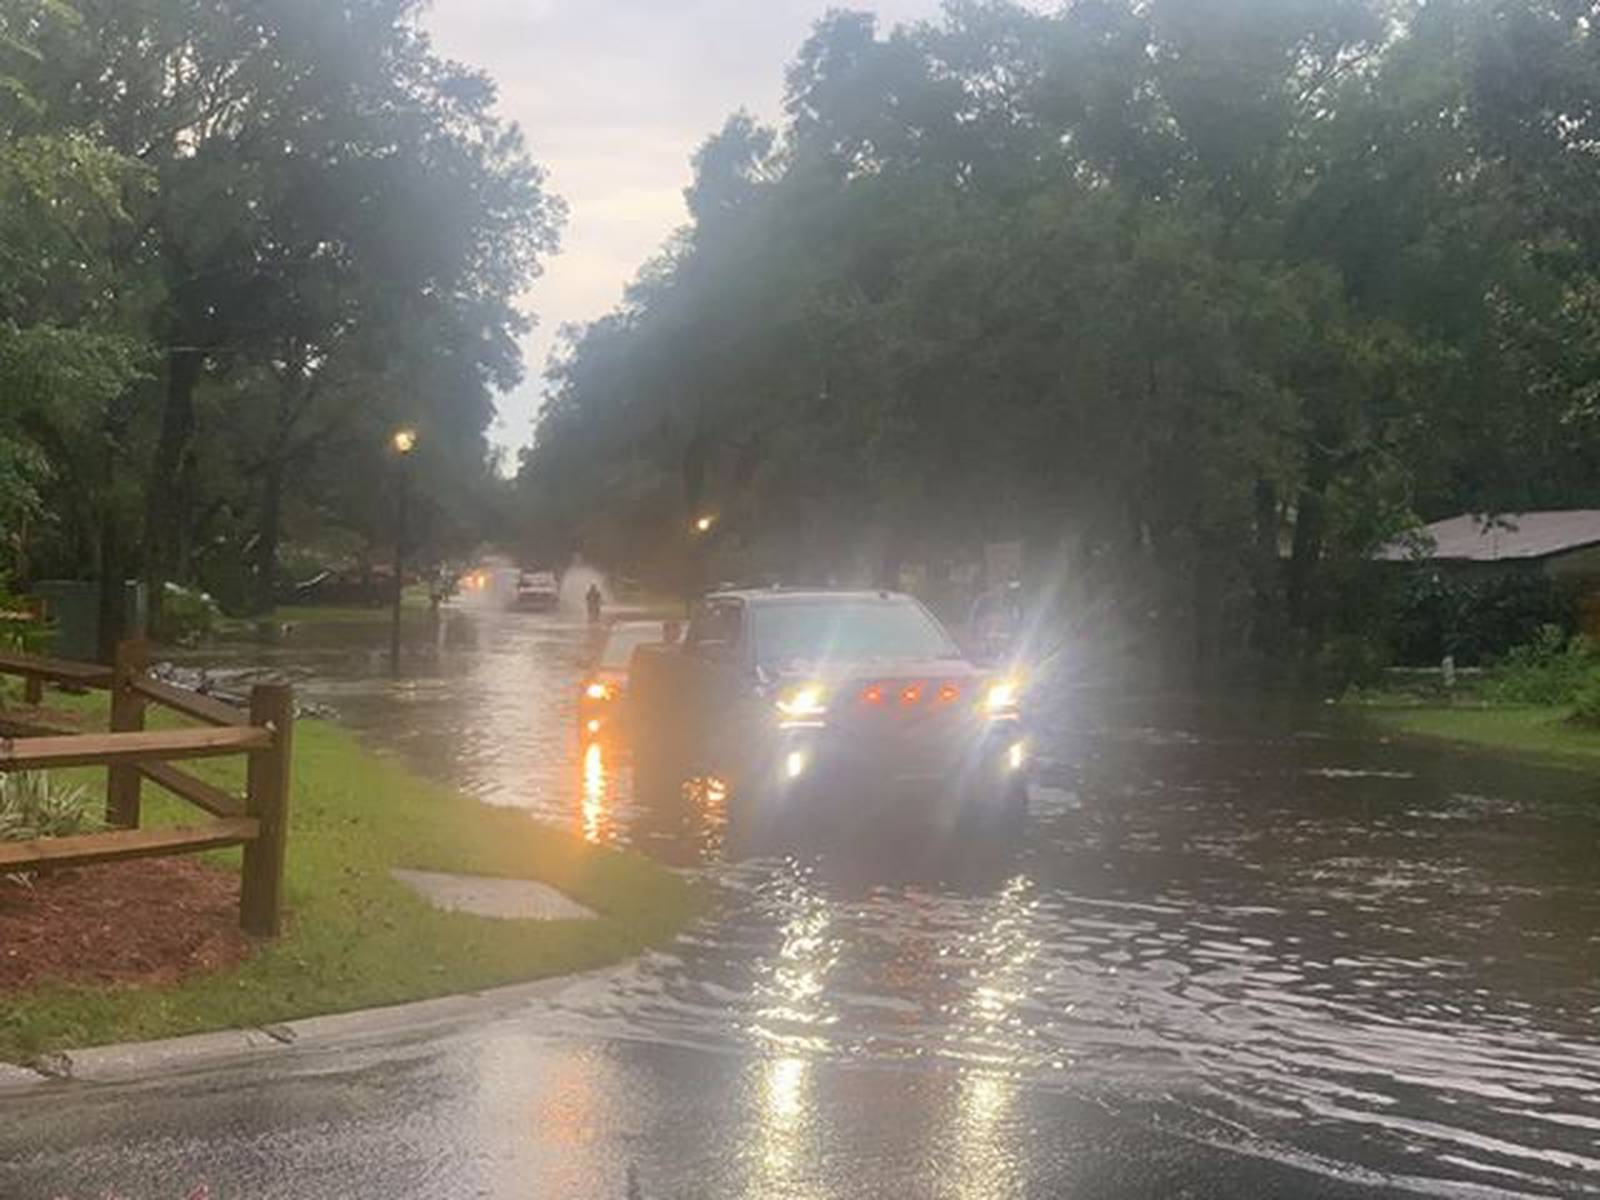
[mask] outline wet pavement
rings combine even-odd
[[[575,985],[511,1021],[327,1053],[306,1052],[150,1084],[63,1088],[0,1102],[0,1196],[178,1196],[203,1180],[216,1196],[1121,1196],[1600,1195],[1600,777],[1371,737],[1324,710],[1120,697],[1058,685],[1043,702],[1034,736],[1039,771],[1026,830],[976,840],[935,828],[780,846],[730,862],[727,795],[710,783],[667,796],[637,796],[617,755],[577,749],[573,712],[585,631],[563,617],[460,611],[390,680],[381,628],[308,629],[268,656],[378,745],[492,803],[519,806],[598,841],[632,845],[706,878],[715,896],[710,915],[665,952]]]

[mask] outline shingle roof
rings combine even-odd
[[[1490,518],[1482,514],[1465,514],[1428,524],[1421,532],[1426,542],[1432,542],[1432,551],[1423,550],[1424,560],[1489,561],[1538,559],[1569,550],[1600,543],[1600,510],[1585,509],[1498,514]],[[1416,556],[1408,540],[1387,545],[1379,556],[1390,561],[1408,560]]]

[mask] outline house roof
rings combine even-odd
[[[1389,561],[1404,561],[1419,557],[1430,560],[1478,561],[1533,560],[1600,543],[1600,509],[1580,509],[1486,515],[1468,513],[1426,525],[1420,532],[1424,541],[1420,556],[1411,539],[1390,543],[1380,554]]]

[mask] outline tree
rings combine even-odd
[[[974,0],[949,6],[943,20],[881,32],[866,14],[835,12],[818,24],[787,74],[786,124],[775,136],[739,113],[695,155],[688,225],[641,275],[619,312],[571,335],[521,476],[524,493],[544,501],[545,538],[576,537],[636,563],[682,519],[669,499],[698,488],[735,515],[724,536],[752,563],[892,579],[898,558],[973,557],[983,541],[1022,536],[1129,639],[1196,661],[1246,651],[1305,656],[1372,623],[1358,597],[1368,555],[1421,514],[1586,495],[1595,474],[1564,432],[1585,403],[1594,275],[1580,253],[1593,203],[1582,136],[1592,42],[1579,9],[1453,1],[1413,7],[1370,0],[1081,0],[1054,15]],[[1517,103],[1487,119],[1485,96],[1523,77]]]
[[[546,191],[517,131],[493,115],[494,89],[481,74],[437,58],[416,23],[417,0],[152,0],[148,3],[78,0],[79,18],[47,33],[29,83],[67,127],[86,131],[141,167],[151,183],[118,282],[151,298],[143,333],[159,356],[155,390],[127,397],[138,432],[126,444],[144,494],[143,569],[158,601],[165,580],[194,578],[196,545],[229,536],[253,563],[252,602],[271,602],[288,478],[328,481],[326,492],[299,507],[368,527],[367,498],[340,473],[311,470],[317,456],[343,456],[374,471],[395,423],[422,424],[440,477],[458,482],[489,470],[484,431],[492,415],[492,391],[513,384],[522,370],[516,340],[528,325],[516,302],[554,245],[562,208]]]
[[[91,535],[78,552],[105,565],[117,562],[121,531],[109,460],[128,416],[120,400],[140,380],[145,354],[136,333],[137,302],[119,286],[118,273],[134,214],[146,195],[146,176],[138,166],[84,132],[62,128],[56,113],[25,77],[43,61],[38,42],[82,32],[71,10],[48,0],[15,2],[0,9],[0,531],[0,576],[29,572],[28,535],[53,515],[76,516],[78,529]],[[47,506],[50,492],[70,497],[70,505]]]

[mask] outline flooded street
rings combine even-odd
[[[1021,838],[956,842],[936,832],[725,862],[719,854],[725,799],[705,788],[648,803],[632,795],[624,764],[577,748],[572,707],[582,663],[583,626],[560,617],[456,611],[393,682],[373,630],[308,629],[274,657],[312,672],[302,686],[377,744],[472,794],[701,871],[716,884],[715,914],[673,948],[608,981],[570,993],[539,1020],[540,1033],[647,1040],[756,1055],[800,1105],[813,1062],[928,1063],[956,1069],[975,1091],[959,1120],[1004,1120],[1010,1088],[1026,1081],[1183,1129],[1186,1136],[1342,1176],[1547,1193],[1600,1184],[1600,779],[1357,735],[1321,713],[1227,710],[1192,702],[1111,702],[1089,691],[1048,698],[1036,724],[1039,770],[1030,827]]]
[[[531,1114],[485,1182],[460,1194],[522,1195],[508,1178],[553,1180],[551,1195],[584,1194],[636,1163],[647,1195],[1053,1195],[1076,1179],[1087,1194],[1338,1195],[1401,1190],[1440,1195],[1564,1195],[1600,1190],[1600,779],[1421,745],[1386,743],[1315,710],[1128,700],[1068,689],[1046,699],[1034,732],[1040,766],[1024,833],[980,839],[898,831],[728,861],[723,852],[727,799],[711,786],[670,797],[634,797],[624,764],[578,748],[572,712],[583,659],[583,625],[563,617],[450,611],[434,644],[413,647],[400,680],[388,676],[382,625],[305,628],[277,649],[210,652],[212,663],[265,661],[300,674],[303,695],[334,707],[374,745],[477,796],[701,873],[714,887],[712,913],[669,950],[569,988],[525,1017],[407,1051],[389,1102],[416,1106],[443,1145],[496,1147],[509,1113]],[[293,1079],[248,1067],[259,1104],[291,1112]],[[1097,1174],[1100,1155],[1114,1157],[1122,1174]],[[366,1096],[392,1086],[363,1076]]]

